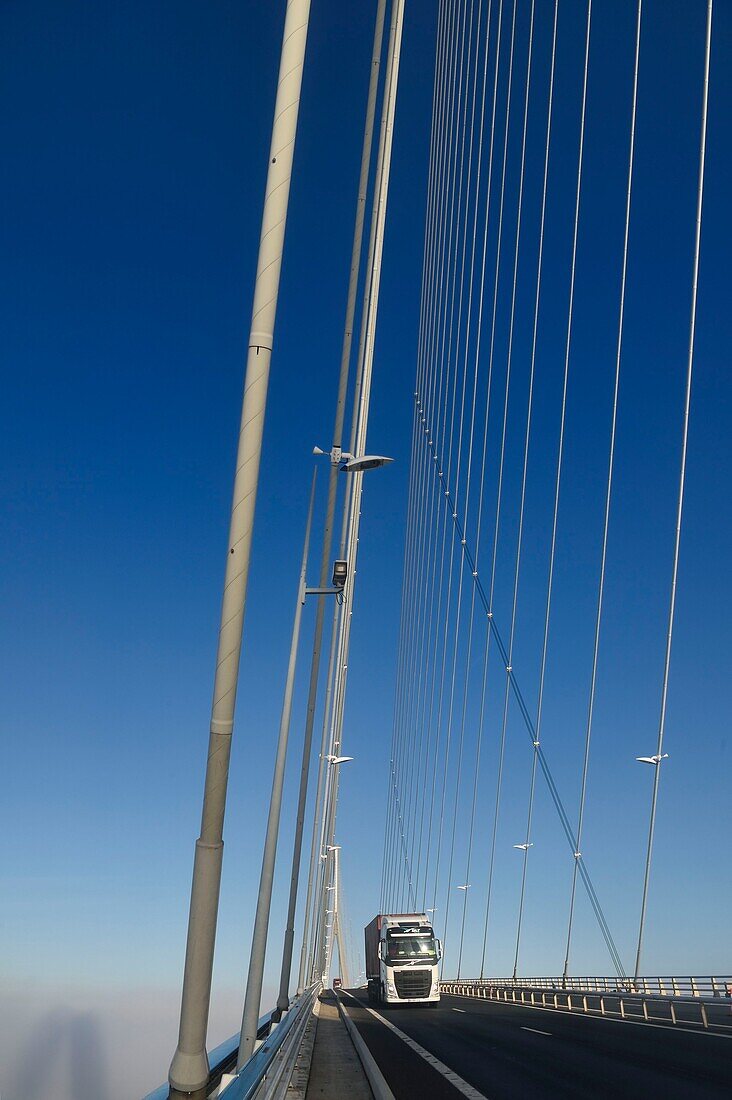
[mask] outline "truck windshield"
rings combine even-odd
[[[387,940],[388,954],[389,960],[424,959],[436,960],[436,949],[433,934],[397,935],[389,934]]]

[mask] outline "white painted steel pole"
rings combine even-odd
[[[287,4],[267,177],[247,362],[217,656],[200,838],[196,842],[178,1044],[169,1072],[171,1097],[204,1097],[209,1074],[206,1041],[223,850],[223,826],[253,523],[271,355],[310,7],[310,0],[292,0]]]
[[[364,315],[361,334],[362,352],[356,395],[358,414],[354,417],[355,427],[351,450],[356,456],[364,453],[367,432],[381,272],[390,171],[404,12],[404,0],[394,0],[392,11],[381,125],[381,134],[372,219],[372,238],[364,292]],[[332,706],[332,752],[340,751],[354,590],[357,570],[356,565],[360,523],[360,513],[363,473],[351,473],[350,500],[348,511],[348,534],[346,554],[350,574],[340,621],[340,634],[336,664]],[[334,843],[339,774],[335,774],[327,796],[329,800],[329,825],[325,840],[326,845]],[[320,928],[324,930],[326,905],[323,897],[320,909]],[[321,933],[320,940],[323,944],[325,938]]]
[[[333,437],[333,449],[341,448],[358,283],[363,247],[363,233],[370,167],[372,158],[373,136],[385,18],[386,0],[378,0],[375,21],[368,95],[367,100],[349,279]],[[325,611],[325,596],[319,596],[316,614],[301,771],[301,778],[291,876],[291,885],[277,1008],[282,1010],[287,1007],[294,940],[294,929],[312,741],[320,670],[321,650]],[[329,581],[338,480],[339,464],[332,463],[330,471],[319,584],[324,588]],[[318,815],[316,811],[313,821],[313,832],[304,916],[303,943],[297,989],[303,988],[305,947],[309,933],[309,919],[317,856],[316,844],[318,828]],[[319,763],[316,807],[320,805],[323,787],[326,747],[323,738]]]
[[[244,1007],[237,1068],[239,1070],[254,1052],[256,1042],[267,941],[286,761],[292,706],[302,609],[306,598],[306,571],[315,495],[315,476],[314,472],[310,499],[289,658],[265,840]]]

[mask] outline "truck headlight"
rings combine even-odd
[[[387,989],[388,993],[395,993],[396,991],[394,983],[390,981],[387,981]]]
[[[439,985],[436,981],[432,986],[431,993],[435,994],[439,992]]]

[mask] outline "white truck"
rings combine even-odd
[[[370,1002],[384,1005],[413,1004],[435,1005],[440,1001],[438,963],[441,956],[441,942],[435,938],[430,920],[422,913],[378,914],[365,928],[366,975]]]

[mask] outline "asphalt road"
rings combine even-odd
[[[460,1095],[499,1100],[558,1098],[621,1098],[631,1100],[718,1100],[732,1097],[732,1038],[567,1014],[443,994],[438,1007],[374,1008],[381,1017],[429,1052],[427,1059],[369,1011],[366,990],[353,990],[361,1005],[345,995],[343,1003],[366,1043],[397,1100],[456,1100]],[[442,1073],[428,1058],[442,1063]],[[451,1083],[449,1071],[460,1076]]]

